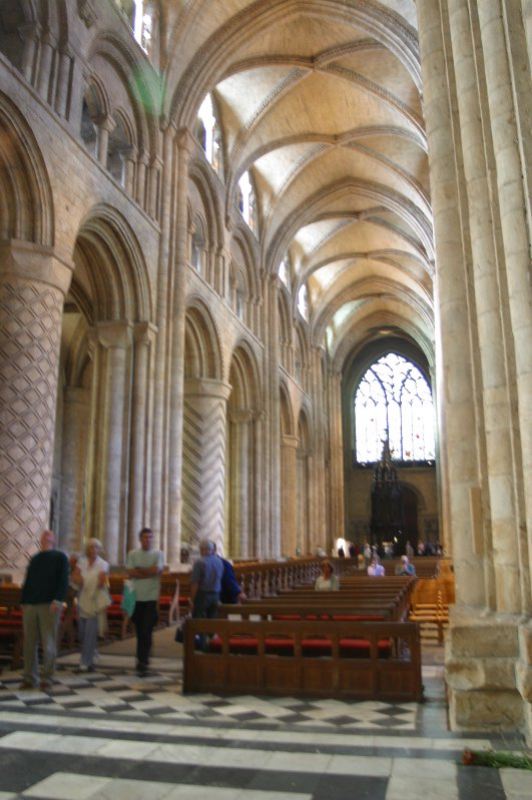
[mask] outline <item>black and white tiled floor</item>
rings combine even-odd
[[[0,798],[40,798],[44,800],[204,800],[405,800],[531,800],[532,772],[464,767],[458,764],[464,745],[475,749],[520,747],[520,742],[495,742],[484,736],[458,736],[447,731],[440,666],[424,667],[428,699],[426,704],[351,703],[332,700],[267,699],[248,696],[225,698],[215,695],[181,695],[180,674],[175,659],[155,659],[153,676],[142,680],[133,675],[131,656],[103,654],[96,673],[88,675],[74,674],[75,656],[61,659],[52,691],[18,692],[19,676],[11,673],[0,674]]]

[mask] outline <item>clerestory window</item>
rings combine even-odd
[[[376,462],[380,458],[384,441],[388,440],[393,459],[403,461],[432,461],[435,455],[434,411],[430,386],[418,367],[400,355],[390,352],[380,358],[370,366],[362,377],[354,393],[353,402],[356,461],[360,463]]]

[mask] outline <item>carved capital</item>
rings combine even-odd
[[[73,269],[73,265],[67,263],[58,258],[52,249],[23,241],[11,240],[0,243],[0,277],[11,275],[27,281],[47,284],[66,294],[70,285]]]
[[[97,18],[97,14],[94,2],[94,0],[78,0],[78,12],[80,17],[84,22],[87,28],[90,28],[94,23]]]
[[[106,321],[97,323],[95,330],[98,342],[105,348],[113,348],[126,349],[130,347],[132,342],[132,326],[129,322],[119,321]]]

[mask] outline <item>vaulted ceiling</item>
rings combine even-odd
[[[308,289],[314,340],[319,343],[326,336],[333,353],[345,353],[356,344],[393,330],[415,340],[430,358],[433,338],[432,286],[433,240],[414,0],[398,0],[378,3],[365,0],[227,0],[223,2],[181,0],[165,4],[167,38],[163,50],[169,116],[187,89],[193,88],[188,114],[194,114],[207,90],[213,93],[224,137],[226,190],[229,202],[242,173],[249,169],[256,185],[261,223],[259,234],[263,265],[274,272],[284,257],[291,263],[294,294],[305,282]]]

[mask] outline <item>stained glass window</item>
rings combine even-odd
[[[405,461],[429,461],[434,459],[435,451],[434,428],[434,411],[431,390],[424,376],[416,366],[400,355],[390,352],[373,363],[367,370],[360,381],[354,395],[354,409],[356,448],[356,461],[360,463],[375,462],[380,458],[384,441],[388,439],[393,459]]]

